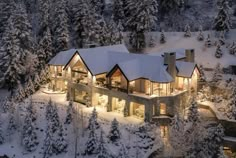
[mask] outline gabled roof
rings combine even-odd
[[[180,61],[176,61],[176,65],[179,71],[178,70],[177,76],[182,77],[192,78],[191,77],[193,72],[196,66],[196,65],[195,63]]]
[[[67,64],[67,63],[72,57],[76,51],[76,49],[69,49],[71,50],[63,51],[60,52],[50,60],[48,64],[51,65],[63,66]]]

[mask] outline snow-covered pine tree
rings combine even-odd
[[[26,151],[30,152],[35,151],[39,143],[38,140],[34,127],[33,122],[32,124],[32,119],[28,113],[25,118],[25,119],[22,132],[22,143]]]
[[[236,88],[233,88],[233,92],[230,96],[229,99],[230,97],[229,103],[228,101],[226,112],[226,116],[230,119],[236,119]]]
[[[161,31],[160,43],[163,44],[166,42],[166,38],[164,32],[164,30]]]
[[[225,41],[224,32],[222,32],[220,37],[219,40],[220,45],[225,45]]]
[[[222,51],[220,43],[219,45],[218,43],[217,48],[215,54],[216,59],[217,58],[221,58],[223,54]]]
[[[10,113],[9,114],[9,121],[7,129],[9,137],[11,135],[16,131],[17,127],[15,118],[14,114],[16,113],[13,111]]]
[[[53,103],[50,97],[49,101],[46,106],[46,119],[49,121],[52,116],[53,107]]]
[[[57,131],[56,132],[56,136],[55,141],[53,145],[53,148],[56,153],[56,154],[60,154],[61,153],[66,152],[66,151],[68,144],[65,138],[65,136],[63,128],[61,124],[60,124]]]
[[[35,108],[33,104],[32,97],[30,97],[29,104],[27,108],[28,114],[29,114],[32,121],[32,122],[36,121],[37,117],[36,109]]]
[[[71,101],[69,101],[69,105],[67,107],[67,113],[66,117],[65,124],[70,124],[71,123],[73,118],[72,119],[73,113],[73,102]]]
[[[18,87],[15,93],[15,99],[18,101],[22,101],[26,96],[25,90],[21,84],[19,82]]]
[[[199,65],[199,71],[200,75],[199,80],[201,82],[205,82],[206,81],[206,77],[204,71],[203,65],[201,65],[203,64]]]
[[[131,32],[130,37],[130,43],[135,50],[137,51],[141,49],[145,48],[146,44],[145,39],[145,32],[149,31],[154,27],[155,27],[157,19],[157,15],[158,9],[157,10],[158,5],[156,0],[139,0],[135,1],[131,0],[128,0],[127,2],[126,11],[127,9],[129,13],[126,14],[130,15],[127,17],[126,24]]]
[[[119,122],[115,119],[117,118],[114,118],[111,124],[110,132],[109,133],[108,137],[112,142],[116,142],[117,140],[121,138],[121,134],[119,128]]]
[[[217,85],[218,81],[222,80],[222,71],[220,63],[217,63],[215,68],[214,71],[211,81],[211,82],[213,85]]]
[[[68,27],[69,29],[68,22],[69,21],[68,16],[66,11],[67,9],[67,5],[65,0],[59,0],[61,1],[56,1],[55,8],[55,13],[54,18],[55,20],[53,21],[54,25],[53,30],[54,44],[55,52],[57,53],[61,51],[65,50],[69,48],[69,32]]]
[[[29,78],[26,85],[25,91],[27,96],[28,96],[32,95],[35,91],[35,89],[34,84],[31,77],[29,77]]]
[[[203,41],[204,40],[204,36],[202,28],[202,26],[200,26],[199,29],[199,33],[197,38],[199,41]]]
[[[210,36],[210,35],[209,33],[205,42],[205,44],[207,47],[211,47],[212,46],[212,42]]]
[[[58,110],[56,104],[54,104],[52,110],[51,117],[49,121],[51,121],[52,125],[52,131],[53,133],[57,131],[59,127],[60,123],[59,119]]]
[[[235,55],[236,53],[236,45],[234,41],[233,42],[229,49],[229,53],[233,55]]]
[[[173,148],[179,152],[184,152],[185,147],[185,143],[183,142],[185,142],[184,129],[184,120],[183,120],[177,115],[176,115],[172,118],[170,126],[169,135],[170,143]]]
[[[191,104],[188,110],[187,117],[187,122],[190,122],[194,124],[195,123],[201,122],[200,121],[200,116],[198,110],[197,104],[195,100],[192,98],[191,100]]]
[[[105,146],[105,142],[103,136],[103,131],[101,131],[100,137],[98,145],[98,153],[97,158],[113,158],[113,156],[109,153],[107,148]]]
[[[184,32],[184,37],[191,37],[191,33],[190,26],[187,24],[185,27],[185,32],[184,30],[185,34]]]
[[[125,19],[124,9],[124,5],[122,0],[114,0],[113,7],[113,13],[112,11],[113,15],[113,18],[114,22],[118,25],[119,22],[122,26],[123,23],[124,18]]]
[[[119,150],[118,155],[117,157],[120,158],[129,158],[129,154],[125,145],[123,144],[119,145],[121,146]]]
[[[117,26],[118,34],[118,40],[121,45],[123,42],[123,33],[122,33],[124,30],[124,28],[121,21],[120,19]]]
[[[98,152],[97,150],[98,146],[98,141],[97,136],[95,132],[95,129],[94,124],[91,124],[89,135],[88,139],[85,145],[86,149],[85,147],[85,154],[89,155],[94,154]]]
[[[47,31],[47,30],[50,25],[49,22],[50,24],[50,11],[49,13],[50,9],[50,1],[48,0],[38,0],[39,14],[39,29],[38,34],[39,38],[42,38],[45,31]]]
[[[41,70],[45,68],[45,66],[52,56],[53,52],[52,43],[52,37],[51,32],[48,26],[47,26],[42,35],[42,37],[39,41],[39,44],[37,52],[38,57],[39,61],[39,69]]]
[[[221,146],[218,151],[217,158],[226,158],[226,155],[225,157],[223,146]]]
[[[2,124],[1,112],[0,114],[0,144],[3,144],[5,141],[4,132],[3,134],[2,126],[3,122]]]
[[[152,35],[150,38],[149,45],[149,47],[154,47],[155,45],[155,41]]]
[[[91,9],[92,8],[94,8],[97,14],[102,15],[103,15],[105,7],[105,0],[90,0]]]
[[[214,21],[214,25],[213,28],[217,31],[223,31],[228,32],[230,30],[231,24],[230,16],[229,12],[230,8],[228,4],[228,0],[223,0],[218,7],[218,14],[215,19]]]
[[[43,154],[44,155],[43,158],[48,158],[53,155],[54,152],[53,147],[54,142],[52,128],[52,124],[49,122],[48,121],[47,129],[45,134],[46,136],[44,140],[44,142],[43,151],[44,149]]]
[[[49,69],[46,65],[46,67],[40,71],[40,76],[41,82],[39,83],[44,84],[45,84],[49,82],[50,80],[49,73]]]
[[[97,121],[97,114],[98,116],[96,109],[97,108],[94,108],[91,115],[89,119],[89,123],[87,128],[91,130],[91,126],[92,127],[96,129],[100,127],[99,123]]]
[[[40,88],[41,79],[40,79],[38,71],[36,74],[35,72],[34,79],[34,83],[35,91],[39,90]]]

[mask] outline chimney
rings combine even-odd
[[[175,79],[176,73],[176,53],[174,52],[165,52],[164,55],[164,65],[167,65],[168,66],[168,70],[167,68],[169,74],[174,78],[172,79]]]
[[[186,49],[185,52],[185,57],[186,55],[185,61],[188,62],[195,62],[195,53],[194,49]]]

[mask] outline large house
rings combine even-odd
[[[99,106],[105,109],[109,112],[112,111],[123,114],[125,116],[133,116],[148,121],[158,121],[164,125],[168,122],[169,118],[173,116],[177,113],[182,113],[186,105],[186,96],[197,92],[197,83],[199,74],[198,69],[194,61],[194,50],[186,50],[182,49],[163,53],[137,54],[130,53],[124,45],[108,46],[84,49],[73,49],[58,53],[49,63],[50,69],[51,83],[50,87],[55,90],[67,90],[69,97],[76,102],[94,106]]]

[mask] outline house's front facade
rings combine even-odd
[[[148,121],[158,121],[163,125],[168,124],[169,118],[173,116],[177,113],[182,113],[185,108],[187,95],[197,92],[197,84],[199,73],[197,67],[194,62],[194,50],[186,50],[181,57],[174,52],[163,53],[162,57],[155,54],[130,54],[124,45],[115,45],[111,46],[75,50],[73,49],[67,52],[63,52],[65,57],[67,53],[70,58],[67,63],[63,62],[64,65],[57,65],[54,58],[49,64],[50,68],[52,85],[58,89],[65,89],[73,101],[95,106],[99,106],[107,110],[108,112],[113,111],[123,114],[125,116],[133,116]],[[63,80],[58,81],[59,78]]]

